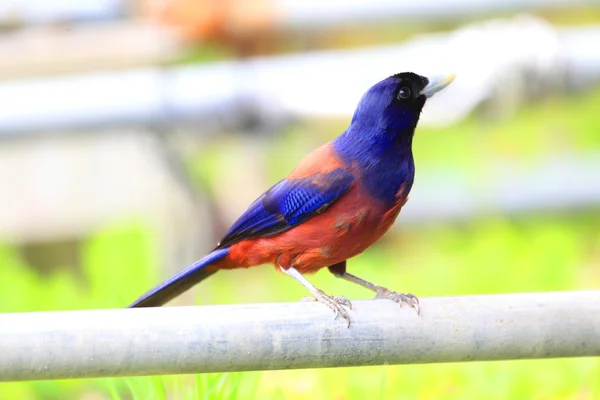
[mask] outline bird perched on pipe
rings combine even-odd
[[[428,99],[451,83],[454,77],[428,78],[409,72],[403,72],[389,77],[372,86],[360,100],[349,126],[341,135],[307,155],[286,178],[278,182],[253,202],[231,227],[217,247],[210,253],[136,300],[130,307],[150,307],[162,305],[221,269],[243,268],[270,263],[303,285],[311,294],[313,299],[326,305],[350,323],[350,317],[346,307],[351,308],[351,302],[344,297],[329,296],[309,282],[304,275],[326,267],[336,276],[373,290],[378,298],[390,299],[400,304],[405,303],[419,311],[418,299],[414,295],[396,292],[369,282],[347,272],[346,265],[348,259],[361,253],[377,241],[391,226],[406,202],[414,180],[415,170],[412,148],[413,135],[423,107]]]

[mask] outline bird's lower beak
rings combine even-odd
[[[449,85],[455,78],[455,74],[440,76],[436,76],[429,78],[429,82],[421,92],[421,94],[426,96],[427,98],[431,98],[434,94],[440,91]]]

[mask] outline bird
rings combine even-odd
[[[341,315],[350,327],[351,320],[348,310],[352,308],[350,300],[342,296],[330,296],[309,282],[305,276],[326,267],[335,276],[362,286],[376,293],[376,298],[389,299],[401,305],[405,303],[420,313],[418,298],[410,293],[400,293],[370,282],[347,272],[347,260],[363,252],[383,236],[393,224],[408,199],[415,178],[415,167],[412,149],[414,132],[426,101],[453,81],[454,74],[428,78],[412,72],[403,72],[389,76],[369,88],[359,101],[349,125],[343,133],[313,151],[300,161],[287,177],[275,184],[255,200],[232,225],[213,251],[138,298],[129,308],[161,306],[222,269],[244,268],[265,264],[271,264],[304,286],[311,295],[307,298],[321,303],[333,310],[336,319]]]

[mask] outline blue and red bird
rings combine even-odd
[[[389,77],[372,86],[361,99],[348,128],[337,138],[315,150],[302,160],[290,174],[259,197],[234,223],[214,251],[142,296],[129,307],[150,307],[162,305],[221,269],[242,268],[271,263],[304,286],[316,301],[322,302],[350,323],[350,318],[345,307],[352,307],[347,298],[329,296],[309,282],[304,275],[326,267],[336,276],[361,285],[376,292],[378,297],[409,305],[419,311],[418,299],[411,294],[398,293],[364,280],[345,271],[348,259],[362,252],[376,242],[391,226],[406,202],[414,180],[415,169],[412,151],[412,139],[425,101],[452,82],[453,76],[431,79],[406,71]]]

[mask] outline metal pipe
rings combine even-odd
[[[275,7],[279,12],[280,17],[275,22],[280,28],[297,29],[331,29],[339,26],[377,24],[395,22],[400,24],[409,22],[428,20],[452,20],[479,17],[483,15],[506,14],[513,12],[534,12],[540,10],[551,10],[572,9],[576,7],[596,4],[590,0],[551,0],[506,0],[502,1],[486,0],[482,1],[462,0],[446,0],[442,3],[438,0],[423,0],[419,1],[401,0],[382,0],[375,2],[368,0],[354,0],[350,2],[343,0],[329,0],[326,7],[320,0],[274,0]]]
[[[329,309],[317,303],[254,304],[226,306],[183,307],[7,314],[0,315],[0,381],[5,381],[235,371],[394,364],[565,357],[600,356],[600,291],[517,294],[421,298],[421,315],[417,315],[414,310],[386,300],[356,301],[351,311],[352,325],[348,330],[345,321],[334,319]]]
[[[452,86],[427,104],[419,126],[447,124],[460,120],[489,95],[496,83],[508,84],[507,73],[528,66],[536,78],[545,77],[554,82],[559,74],[556,68],[564,62],[568,65],[569,81],[591,86],[600,76],[600,51],[587,45],[600,38],[600,26],[554,29],[539,22],[515,19],[489,27],[485,24],[447,34],[424,34],[398,45],[381,46],[356,50],[317,51],[309,53],[258,58],[233,62],[220,62],[207,65],[174,67],[167,70],[148,68],[119,72],[108,72],[0,83],[0,138],[24,137],[59,131],[75,131],[112,126],[160,124],[167,120],[180,124],[192,121],[204,131],[213,125],[221,126],[239,114],[241,108],[251,105],[251,111],[266,121],[279,121],[291,116],[350,116],[362,95],[373,83],[394,72],[412,70],[424,74],[454,72],[459,75]]]

